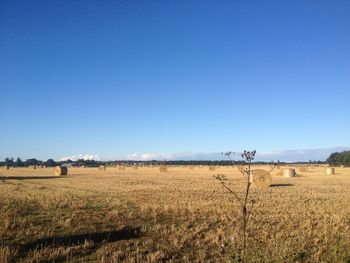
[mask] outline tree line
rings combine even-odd
[[[53,167],[57,165],[68,164],[75,166],[96,167],[100,165],[165,165],[163,164],[170,165],[214,165],[227,166],[232,165],[232,161],[228,160],[173,160],[169,161],[165,160],[151,160],[147,161],[129,160],[102,161],[80,159],[73,161],[74,160],[57,161],[50,159],[43,161],[33,158],[27,159],[23,161],[20,157],[16,159],[7,157],[4,161],[0,162],[0,166],[21,167],[26,167],[36,165],[42,165],[48,167]],[[306,162],[297,162],[294,164],[322,164],[325,162],[319,161],[311,161]],[[269,164],[273,165],[276,162],[270,161],[265,162],[253,162],[256,164]],[[235,161],[236,164],[240,165],[244,165],[246,161]],[[278,162],[281,164],[288,164],[285,162]]]
[[[23,160],[20,158],[12,158],[8,157],[3,160],[5,161],[0,161],[0,166],[21,167],[26,167],[36,165],[42,165],[48,167],[53,167],[57,165],[68,164],[75,166],[79,166],[96,167],[100,165],[165,165],[163,164],[172,165],[218,165],[225,166],[232,165],[232,161],[228,160],[215,160],[217,161],[209,160],[174,160],[170,161],[164,160],[165,161],[157,160],[142,161],[134,160],[126,160],[104,161],[89,160],[79,159],[75,161],[69,159],[64,161],[57,161],[50,159],[43,161],[33,158]],[[322,161],[314,161],[310,160],[307,162],[293,162],[296,164],[322,164],[327,163],[331,165],[343,165],[350,166],[350,151],[345,151],[341,152],[337,152],[331,153],[329,157],[326,160],[326,162]],[[268,161],[266,162],[255,162],[255,164],[274,164],[274,161]],[[235,161],[236,164],[245,164],[245,161]],[[286,162],[278,162],[281,164],[289,164]]]
[[[20,167],[24,167],[36,165],[44,165],[50,167],[56,166],[55,165],[59,162],[56,162],[52,159],[47,159],[49,160],[45,161],[38,160],[34,158],[27,159],[23,161],[20,157],[16,158],[17,159],[7,157],[7,158],[4,159],[4,161],[0,162],[0,165],[3,166]]]
[[[330,155],[327,159],[327,163],[331,165],[335,165],[335,166],[339,165],[343,165],[350,166],[350,151],[344,151],[342,152],[335,152],[331,154]]]

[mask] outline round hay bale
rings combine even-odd
[[[326,175],[331,175],[335,174],[335,168],[333,167],[327,167],[325,170]]]
[[[167,166],[160,166],[159,169],[160,172],[163,173],[167,173]]]
[[[294,177],[296,176],[295,169],[291,168],[286,168],[282,169],[282,176],[287,177]]]
[[[215,166],[209,166],[209,171],[215,171]]]
[[[68,173],[68,168],[64,166],[56,166],[54,169],[54,173],[56,176],[67,175]]]
[[[270,173],[262,169],[255,169],[254,171],[253,169],[250,178],[251,182],[256,186],[260,188],[265,188],[270,186],[272,182],[272,179]]]

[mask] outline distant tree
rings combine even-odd
[[[45,163],[44,161],[44,165],[48,167],[52,167],[56,165],[56,162],[52,159],[48,159]]]
[[[350,152],[348,152],[345,156],[343,160],[345,165],[350,165]]]
[[[335,158],[335,164],[338,165],[344,164],[343,160],[344,158],[345,157],[343,153],[340,153],[336,155]]]
[[[15,166],[19,167],[23,166],[23,162],[22,162],[21,158],[17,157],[19,158],[16,159]]]
[[[326,161],[327,161],[327,163],[331,164],[335,164],[336,162],[336,158],[339,153],[337,152],[333,152],[335,153],[331,153],[329,157],[328,157]]]
[[[339,152],[331,153],[329,157],[327,159],[327,163],[331,165],[350,165],[350,151],[344,151],[340,153]]]
[[[38,165],[40,163],[37,159],[33,158],[29,159],[28,158],[25,162],[25,166]]]
[[[13,166],[14,162],[14,158],[7,158],[9,157],[5,158],[5,161],[4,162],[6,166]]]

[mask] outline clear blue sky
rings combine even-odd
[[[33,157],[44,159],[84,153],[106,156],[117,156],[131,153],[210,152],[253,148],[262,151],[350,146],[350,1],[202,1],[34,1],[0,0],[0,159],[10,156],[26,158]]]

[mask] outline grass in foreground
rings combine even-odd
[[[239,262],[240,233],[236,231],[239,221],[236,207],[232,206],[231,198],[212,178],[213,173],[226,173],[238,185],[244,183],[235,169],[222,168],[212,172],[205,168],[196,168],[192,170],[180,167],[170,167],[167,174],[160,174],[157,169],[145,168],[120,170],[107,168],[107,172],[100,172],[96,169],[84,168],[72,168],[69,176],[51,179],[0,180],[0,262],[177,262]],[[344,169],[335,176],[324,176],[322,168],[315,168],[297,178],[288,178],[274,177],[274,186],[266,190],[252,189],[252,195],[260,200],[254,212],[248,232],[250,240],[247,255],[249,262],[350,262],[350,170]],[[53,173],[48,170],[43,175]]]

